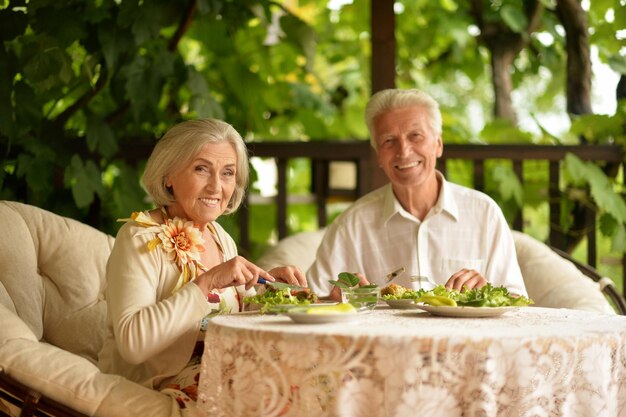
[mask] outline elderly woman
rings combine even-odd
[[[212,312],[240,312],[243,297],[253,295],[259,277],[306,286],[304,274],[295,267],[279,267],[267,272],[238,255],[234,241],[216,221],[220,215],[234,212],[241,203],[248,180],[248,160],[245,144],[235,129],[223,121],[206,119],[183,122],[169,130],[156,145],[148,161],[143,177],[144,186],[158,207],[150,211],[134,213],[120,229],[107,266],[109,335],[99,356],[99,365],[104,372],[119,374],[150,387],[173,393],[181,405],[194,401],[202,346],[204,319]]]

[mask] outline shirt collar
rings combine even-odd
[[[456,200],[449,184],[444,177],[439,171],[435,171],[436,176],[441,182],[441,187],[438,199],[434,206],[430,212],[432,216],[443,212],[447,213],[456,220],[458,220],[458,206]],[[386,185],[383,206],[383,210],[382,214],[384,223],[387,223],[393,216],[397,214],[410,220],[420,222],[414,216],[405,210],[394,195],[391,183]]]
[[[452,191],[451,186],[445,179],[442,173],[436,170],[436,174],[441,183],[441,188],[439,197],[435,207],[438,211],[447,213],[451,216],[457,221],[459,217],[459,212],[458,208],[457,201]]]

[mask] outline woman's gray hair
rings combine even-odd
[[[220,120],[212,119],[188,120],[172,127],[156,144],[148,160],[142,179],[144,187],[155,203],[160,206],[166,206],[175,202],[174,196],[166,185],[167,177],[181,169],[192,162],[206,144],[213,143],[229,143],[233,145],[237,158],[236,167],[235,190],[224,214],[230,214],[238,208],[242,201],[248,184],[249,172],[249,165],[247,148],[240,134],[229,124]]]
[[[442,132],[442,116],[439,108],[439,104],[429,95],[421,90],[413,89],[385,89],[374,94],[370,99],[366,107],[365,114],[365,121],[370,134],[370,143],[375,150],[377,146],[374,136],[374,119],[380,114],[394,109],[411,106],[418,106],[422,107],[426,110],[429,117],[429,124],[435,134],[439,136]]]

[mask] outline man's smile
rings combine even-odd
[[[413,161],[415,162],[410,162],[405,164],[397,165],[395,165],[395,168],[398,169],[402,170],[409,169],[415,167],[416,167],[422,163],[421,161]]]

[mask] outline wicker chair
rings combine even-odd
[[[0,229],[4,233],[0,244],[0,415],[107,416],[113,417],[164,416],[180,416],[180,409],[173,398],[130,381],[120,376],[101,373],[95,363],[106,332],[105,267],[114,241],[112,237],[77,221],[59,216],[36,207],[14,202],[0,201]]]

